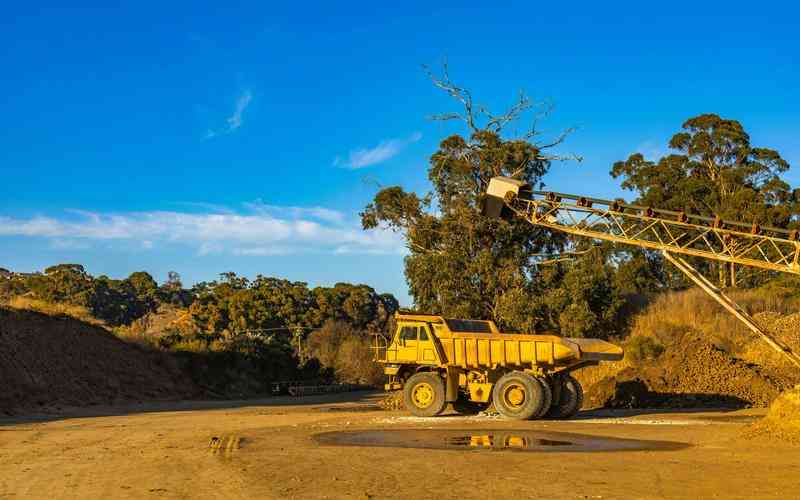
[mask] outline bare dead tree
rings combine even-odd
[[[435,74],[428,65],[423,65],[423,69],[434,85],[459,102],[463,108],[463,112],[453,112],[428,116],[431,121],[460,121],[465,123],[472,133],[478,133],[486,131],[500,135],[511,124],[517,123],[532,115],[530,124],[522,134],[516,134],[516,139],[529,142],[540,151],[540,159],[550,161],[582,161],[582,157],[574,153],[562,154],[547,153],[546,151],[562,144],[577,128],[573,127],[565,129],[549,140],[543,140],[544,132],[539,129],[539,124],[553,112],[554,104],[548,101],[536,101],[520,90],[517,100],[502,114],[496,115],[489,111],[487,107],[475,103],[470,91],[455,84],[449,74],[449,69],[446,61],[443,61],[440,75]]]

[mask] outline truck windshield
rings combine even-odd
[[[417,327],[404,326],[401,331],[400,339],[404,341],[417,340]]]

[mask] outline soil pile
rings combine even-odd
[[[17,411],[45,410],[49,407],[107,404],[129,401],[185,398],[198,395],[197,388],[168,354],[149,350],[121,340],[103,328],[66,316],[52,316],[33,311],[0,308],[0,413],[11,414]]]
[[[787,345],[796,353],[800,353],[800,313],[791,314],[783,316],[776,313],[762,313],[755,317],[756,321],[765,329]],[[750,361],[776,368],[784,371],[797,369],[783,355],[777,352],[761,339],[752,334],[743,349],[742,357]]]
[[[602,406],[616,408],[659,407],[766,407],[783,391],[798,382],[796,373],[773,370],[738,359],[711,343],[703,333],[689,332],[677,336],[658,359],[627,368],[594,384],[587,391],[588,406]]]
[[[770,437],[792,442],[800,444],[800,384],[794,388],[783,393],[770,405],[769,411],[766,417],[752,426],[747,431],[747,435],[751,437],[753,436],[766,435]]]

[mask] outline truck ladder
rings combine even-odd
[[[747,312],[689,264],[682,256],[690,256],[792,274],[800,275],[800,232],[748,224],[628,204],[622,201],[610,201],[552,192],[531,191],[524,188],[506,193],[501,203],[514,214],[535,225],[593,239],[625,244],[659,251],[693,282],[777,351],[800,368],[800,355],[761,327]]]

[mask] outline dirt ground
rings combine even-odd
[[[743,430],[765,410],[689,412],[634,410],[607,410],[582,413],[577,420],[510,422],[490,417],[449,416],[430,419],[411,418],[407,413],[379,411],[375,405],[381,394],[364,392],[301,399],[279,398],[256,401],[159,403],[126,407],[79,409],[65,416],[14,417],[0,420],[0,499],[45,498],[617,498],[790,498],[800,490],[800,447],[778,441],[743,439]],[[646,451],[540,452],[418,449],[409,448],[336,446],[319,444],[314,436],[323,432],[401,429],[523,430],[681,443],[688,446]]]

